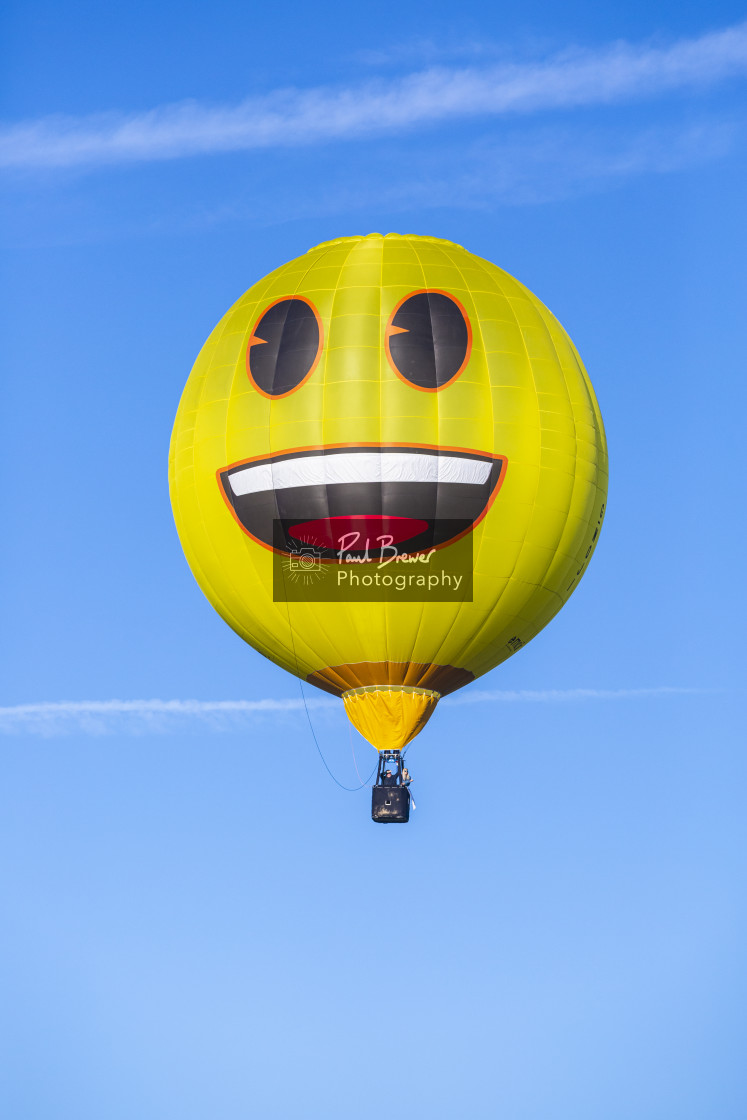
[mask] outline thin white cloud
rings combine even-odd
[[[508,56],[507,44],[486,39],[456,39],[449,36],[441,40],[426,38],[390,41],[382,48],[364,48],[354,52],[353,61],[372,68],[401,67],[412,69],[416,65],[433,65],[459,59],[505,61]]]
[[[512,206],[533,205],[616,186],[637,175],[669,174],[725,157],[744,137],[744,129],[734,122],[707,118],[696,124],[630,130],[534,127],[530,130],[515,128],[505,131],[498,141],[488,137],[467,145],[410,146],[406,171],[398,178],[386,164],[350,161],[336,173],[332,187],[328,177],[306,185],[302,199],[291,196],[292,187],[282,187],[271,198],[253,199],[253,206],[234,206],[234,214],[263,212],[280,217],[292,210],[295,216],[353,211],[383,205],[402,211],[452,205],[457,198],[461,207],[490,208],[497,204]]]
[[[581,701],[641,699],[671,695],[690,695],[706,693],[711,690],[697,688],[669,686],[623,689],[590,689],[586,688],[537,690],[476,690],[458,694],[448,698],[446,702],[452,704],[465,704],[498,702],[503,703],[527,702],[540,703],[577,702]]]
[[[287,698],[241,701],[153,700],[123,700],[45,702],[0,707],[0,733],[51,736],[75,732],[93,735],[103,735],[116,732],[135,734],[172,731],[191,724],[209,725],[213,731],[228,730],[248,718],[268,717],[281,718],[303,710],[304,700]],[[328,697],[311,697],[306,701],[310,711],[333,706],[338,702]]]
[[[542,62],[499,65],[491,68],[434,68],[399,79],[337,89],[283,90],[233,106],[213,107],[192,101],[164,106],[139,114],[101,114],[85,117],[56,116],[9,126],[0,135],[0,166],[20,168],[72,167],[173,159],[204,154],[300,145],[381,135],[434,123],[479,116],[498,116],[610,104],[654,96],[668,91],[703,87],[747,72],[747,22],[664,47],[618,43],[596,51],[568,51]]]
[[[46,702],[0,707],[0,733],[51,736],[75,732],[93,735],[120,733],[169,732],[196,723],[209,725],[213,731],[229,730],[247,719],[261,717],[282,718],[304,711],[304,699],[300,698],[222,701],[174,700],[122,700]],[[702,689],[662,686],[650,688],[606,690],[601,689],[531,690],[471,690],[445,699],[445,704],[524,703],[548,703],[597,700],[620,700],[701,693]],[[330,697],[312,696],[305,699],[309,710],[335,709],[342,712],[340,701]]]

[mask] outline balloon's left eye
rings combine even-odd
[[[248,374],[257,389],[264,395],[271,398],[283,397],[299,388],[310,375],[318,363],[322,347],[322,327],[317,311],[310,302],[300,297],[280,299],[265,310],[255,325],[247,347],[246,361]]]

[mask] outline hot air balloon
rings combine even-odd
[[[441,697],[476,680],[521,649],[552,619],[577,587],[598,541],[607,497],[607,453],[601,414],[583,364],[562,325],[524,285],[493,264],[448,241],[420,236],[370,234],[325,242],[255,283],[220,320],[203,347],[186,384],[173,428],[169,466],[172,507],[182,546],[199,586],[222,618],[252,647],[301,680],[342,698],[350,721],[381,752],[373,806],[374,820],[403,822],[409,814],[409,791],[400,753],[427,723]]]

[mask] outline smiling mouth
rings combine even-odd
[[[311,547],[321,559],[336,559],[341,549],[354,556],[366,556],[366,540],[377,556],[381,538],[390,539],[399,552],[415,553],[446,544],[470,531],[487,512],[505,476],[507,458],[468,450],[405,444],[363,444],[305,449],[244,461],[218,471],[219,483],[227,505],[244,532],[264,546],[285,554]]]

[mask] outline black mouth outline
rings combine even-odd
[[[398,506],[381,510],[383,515],[411,517],[426,520],[429,527],[423,534],[400,543],[408,554],[413,555],[448,545],[472,531],[487,514],[504,481],[508,462],[506,456],[449,446],[407,443],[365,443],[321,445],[291,449],[277,454],[250,457],[216,470],[216,477],[221,494],[232,516],[243,532],[262,547],[283,556],[310,546],[310,542],[296,539],[287,530],[296,523],[336,516],[357,516],[348,510],[339,515],[330,510],[328,488],[343,506],[347,500],[361,503],[360,489],[371,489],[372,506]],[[382,453],[404,451],[425,455],[440,455],[490,464],[490,473],[485,484],[416,481],[407,483],[358,482],[303,486],[261,491],[251,495],[234,495],[229,481],[232,475],[251,465],[276,463],[301,458],[342,453],[369,452],[373,450]],[[423,492],[411,488],[440,487],[448,499],[443,517],[422,517],[422,511],[412,510],[411,504],[423,499]],[[314,549],[320,561],[338,561],[338,552],[320,545]],[[365,550],[346,549],[346,554],[366,559]],[[325,509],[314,515],[313,504],[325,502]],[[305,504],[298,512],[289,512],[295,501]],[[471,516],[464,516],[470,504],[475,508]],[[283,495],[285,501],[281,510],[277,495]],[[366,512],[370,516],[377,515],[372,507]],[[387,487],[386,500],[382,494],[382,485]],[[365,516],[359,508],[356,515]]]

